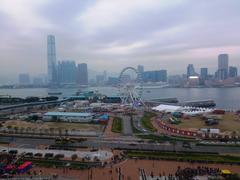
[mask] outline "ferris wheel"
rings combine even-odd
[[[142,100],[142,78],[141,73],[138,72],[137,69],[136,69],[132,67],[125,67],[121,72],[119,76],[119,84],[118,88],[123,105],[124,104],[130,104],[135,108],[144,105],[143,101]]]

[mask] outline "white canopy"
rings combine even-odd
[[[182,109],[182,107],[180,106],[166,105],[162,104],[158,106],[151,108],[154,110],[160,111],[171,112],[181,111]]]

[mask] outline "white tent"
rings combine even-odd
[[[171,113],[176,112],[180,112],[187,115],[193,116],[199,114],[203,114],[207,113],[212,112],[213,109],[206,108],[202,108],[186,107],[170,105],[166,105],[162,104],[161,105],[154,107],[151,109],[158,111],[170,112]]]
[[[166,105],[162,104],[160,105],[152,108],[152,109],[157,111],[172,112],[181,111],[182,109],[182,107],[180,106]]]

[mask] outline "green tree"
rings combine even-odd
[[[78,157],[77,154],[73,154],[71,157],[71,158],[74,162]]]

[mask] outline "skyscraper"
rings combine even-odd
[[[144,82],[167,82],[167,70],[158,70],[154,71],[144,71],[143,73],[143,77],[142,77]]]
[[[144,71],[144,66],[142,65],[138,65],[137,69],[140,74],[141,72],[141,75]]]
[[[58,62],[58,82],[61,84],[75,84],[76,82],[76,65],[74,61],[64,60],[65,61]]]
[[[47,53],[48,69],[48,83],[51,84],[56,84],[57,82],[57,76],[56,59],[56,54],[55,41],[55,37],[52,35],[48,35],[47,38]]]
[[[143,77],[144,67],[143,65],[138,65],[137,69],[139,74],[138,75],[138,79],[141,81]]]
[[[228,54],[219,54],[218,59],[218,70],[217,75],[219,80],[222,80],[227,79],[228,75],[228,65],[229,59]]]
[[[88,85],[88,71],[87,64],[85,63],[81,63],[83,64],[78,64],[77,73],[77,83],[80,85]]]
[[[238,71],[237,67],[230,66],[229,69],[229,77],[237,77],[238,73]]]
[[[201,71],[200,73],[201,77],[202,80],[206,80],[208,75],[208,68],[201,68],[200,72]]]
[[[187,77],[194,76],[196,75],[195,70],[193,64],[189,64],[187,68]]]
[[[19,84],[22,85],[29,85],[30,83],[30,78],[29,74],[19,74]]]

